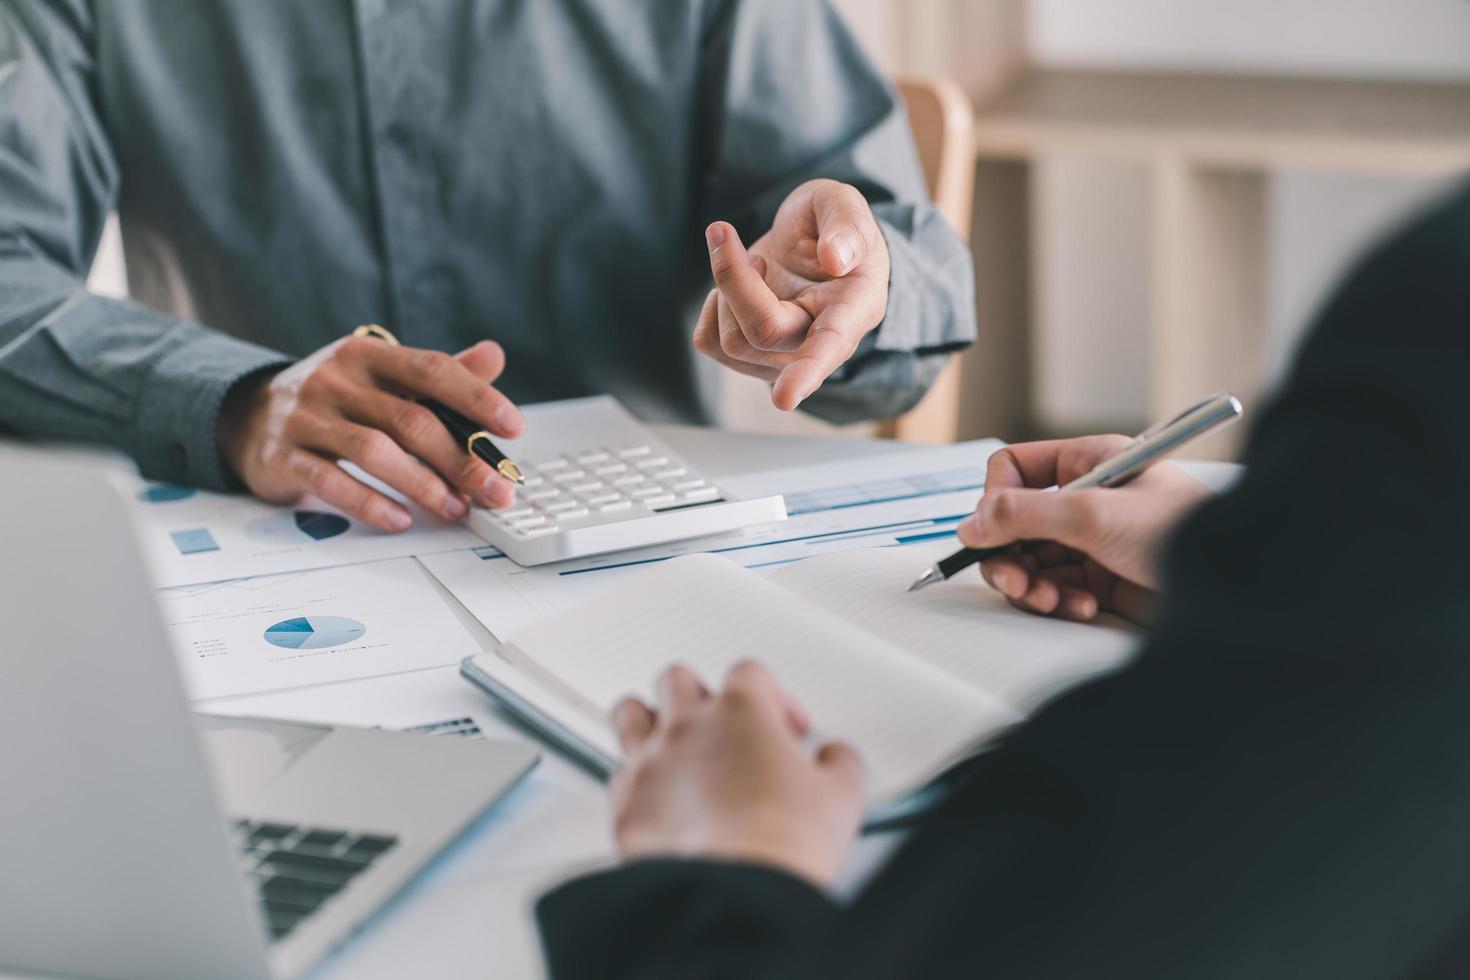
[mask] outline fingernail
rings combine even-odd
[[[458,520],[464,517],[467,513],[467,507],[458,497],[451,494],[446,500],[444,504],[443,510],[447,517],[452,520]]]
[[[845,238],[839,238],[834,242],[842,273],[849,271],[854,261],[856,253],[850,242]]]
[[[518,432],[523,424],[523,417],[517,407],[507,401],[496,410],[494,421],[495,426],[503,431]]]
[[[514,491],[504,479],[493,476],[486,480],[483,488],[490,507],[496,508],[508,506],[514,499]]]
[[[1067,597],[1066,602],[1069,612],[1073,617],[1088,619],[1094,617],[1096,610],[1092,596],[1076,595]]]
[[[723,225],[717,223],[709,226],[706,231],[706,236],[708,248],[713,251],[724,244],[726,237],[726,232]]]
[[[1013,584],[1012,577],[1007,570],[995,570],[992,574],[993,581],[996,589],[1005,595],[1011,596],[1013,592]]]
[[[957,535],[962,539],[971,540],[979,537],[980,531],[980,526],[977,514],[972,514],[959,523],[956,529]]]
[[[391,529],[396,532],[400,532],[408,530],[412,525],[412,518],[410,514],[400,509],[394,508],[388,512],[388,523]]]

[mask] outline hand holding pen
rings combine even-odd
[[[405,531],[414,521],[408,507],[338,464],[343,459],[429,512],[451,522],[467,515],[469,503],[501,508],[514,500],[514,483],[466,447],[423,402],[426,398],[448,406],[499,439],[518,436],[525,424],[516,406],[492,385],[506,365],[504,351],[495,342],[483,341],[457,355],[399,346],[380,337],[356,335],[342,338],[285,367],[247,376],[231,388],[217,418],[216,435],[222,461],[253,494],[272,502],[289,503],[311,493],[361,522],[389,531]]]
[[[1158,552],[1171,527],[1187,512],[1211,495],[1207,488],[1179,468],[1150,466],[1178,447],[1239,417],[1239,401],[1221,394],[1130,440],[1120,435],[1014,445],[994,454],[989,460],[985,493],[975,513],[957,529],[965,548],[925,572],[913,589],[940,581],[973,564],[981,563],[986,579],[1014,603],[1032,611],[1090,620],[1102,608],[1136,619],[1143,619],[1158,581]],[[1064,492],[1037,492],[1061,485]]]

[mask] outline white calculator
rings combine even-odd
[[[474,532],[519,564],[529,566],[670,542],[786,520],[786,509],[781,495],[743,500],[734,499],[675,454],[613,398],[604,396],[525,406],[526,434],[517,440],[497,443],[521,469],[525,482],[512,505],[495,511],[474,507],[466,521]]]

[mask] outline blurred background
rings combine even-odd
[[[950,116],[941,144],[949,171],[964,171],[963,192],[950,183],[948,198],[968,211],[975,253],[981,341],[914,416],[881,430],[920,442],[994,435],[1009,439],[1140,428],[1153,418],[1220,387],[1231,387],[1254,405],[1277,378],[1326,288],[1365,243],[1470,170],[1470,0],[988,0],[834,0],[873,59],[898,80],[949,79],[966,95],[977,116],[968,132]],[[831,432],[823,423],[770,410],[765,386],[721,373],[724,424],[750,431]],[[126,291],[115,233],[110,231],[93,272],[93,288],[115,295]],[[1218,437],[1201,454],[1228,458],[1239,443],[1239,433]]]

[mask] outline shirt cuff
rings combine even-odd
[[[890,258],[888,301],[885,318],[871,334],[874,350],[883,352],[946,353],[963,349],[975,341],[973,269],[969,252],[949,228],[934,215],[920,224],[911,205],[874,205],[875,218],[886,243]]]
[[[167,351],[155,364],[142,391],[134,419],[136,438],[134,454],[142,473],[149,478],[219,490],[238,489],[220,455],[217,439],[218,416],[226,396],[236,383],[256,373],[293,364],[293,359],[270,349],[191,325],[183,325],[195,335]]]

